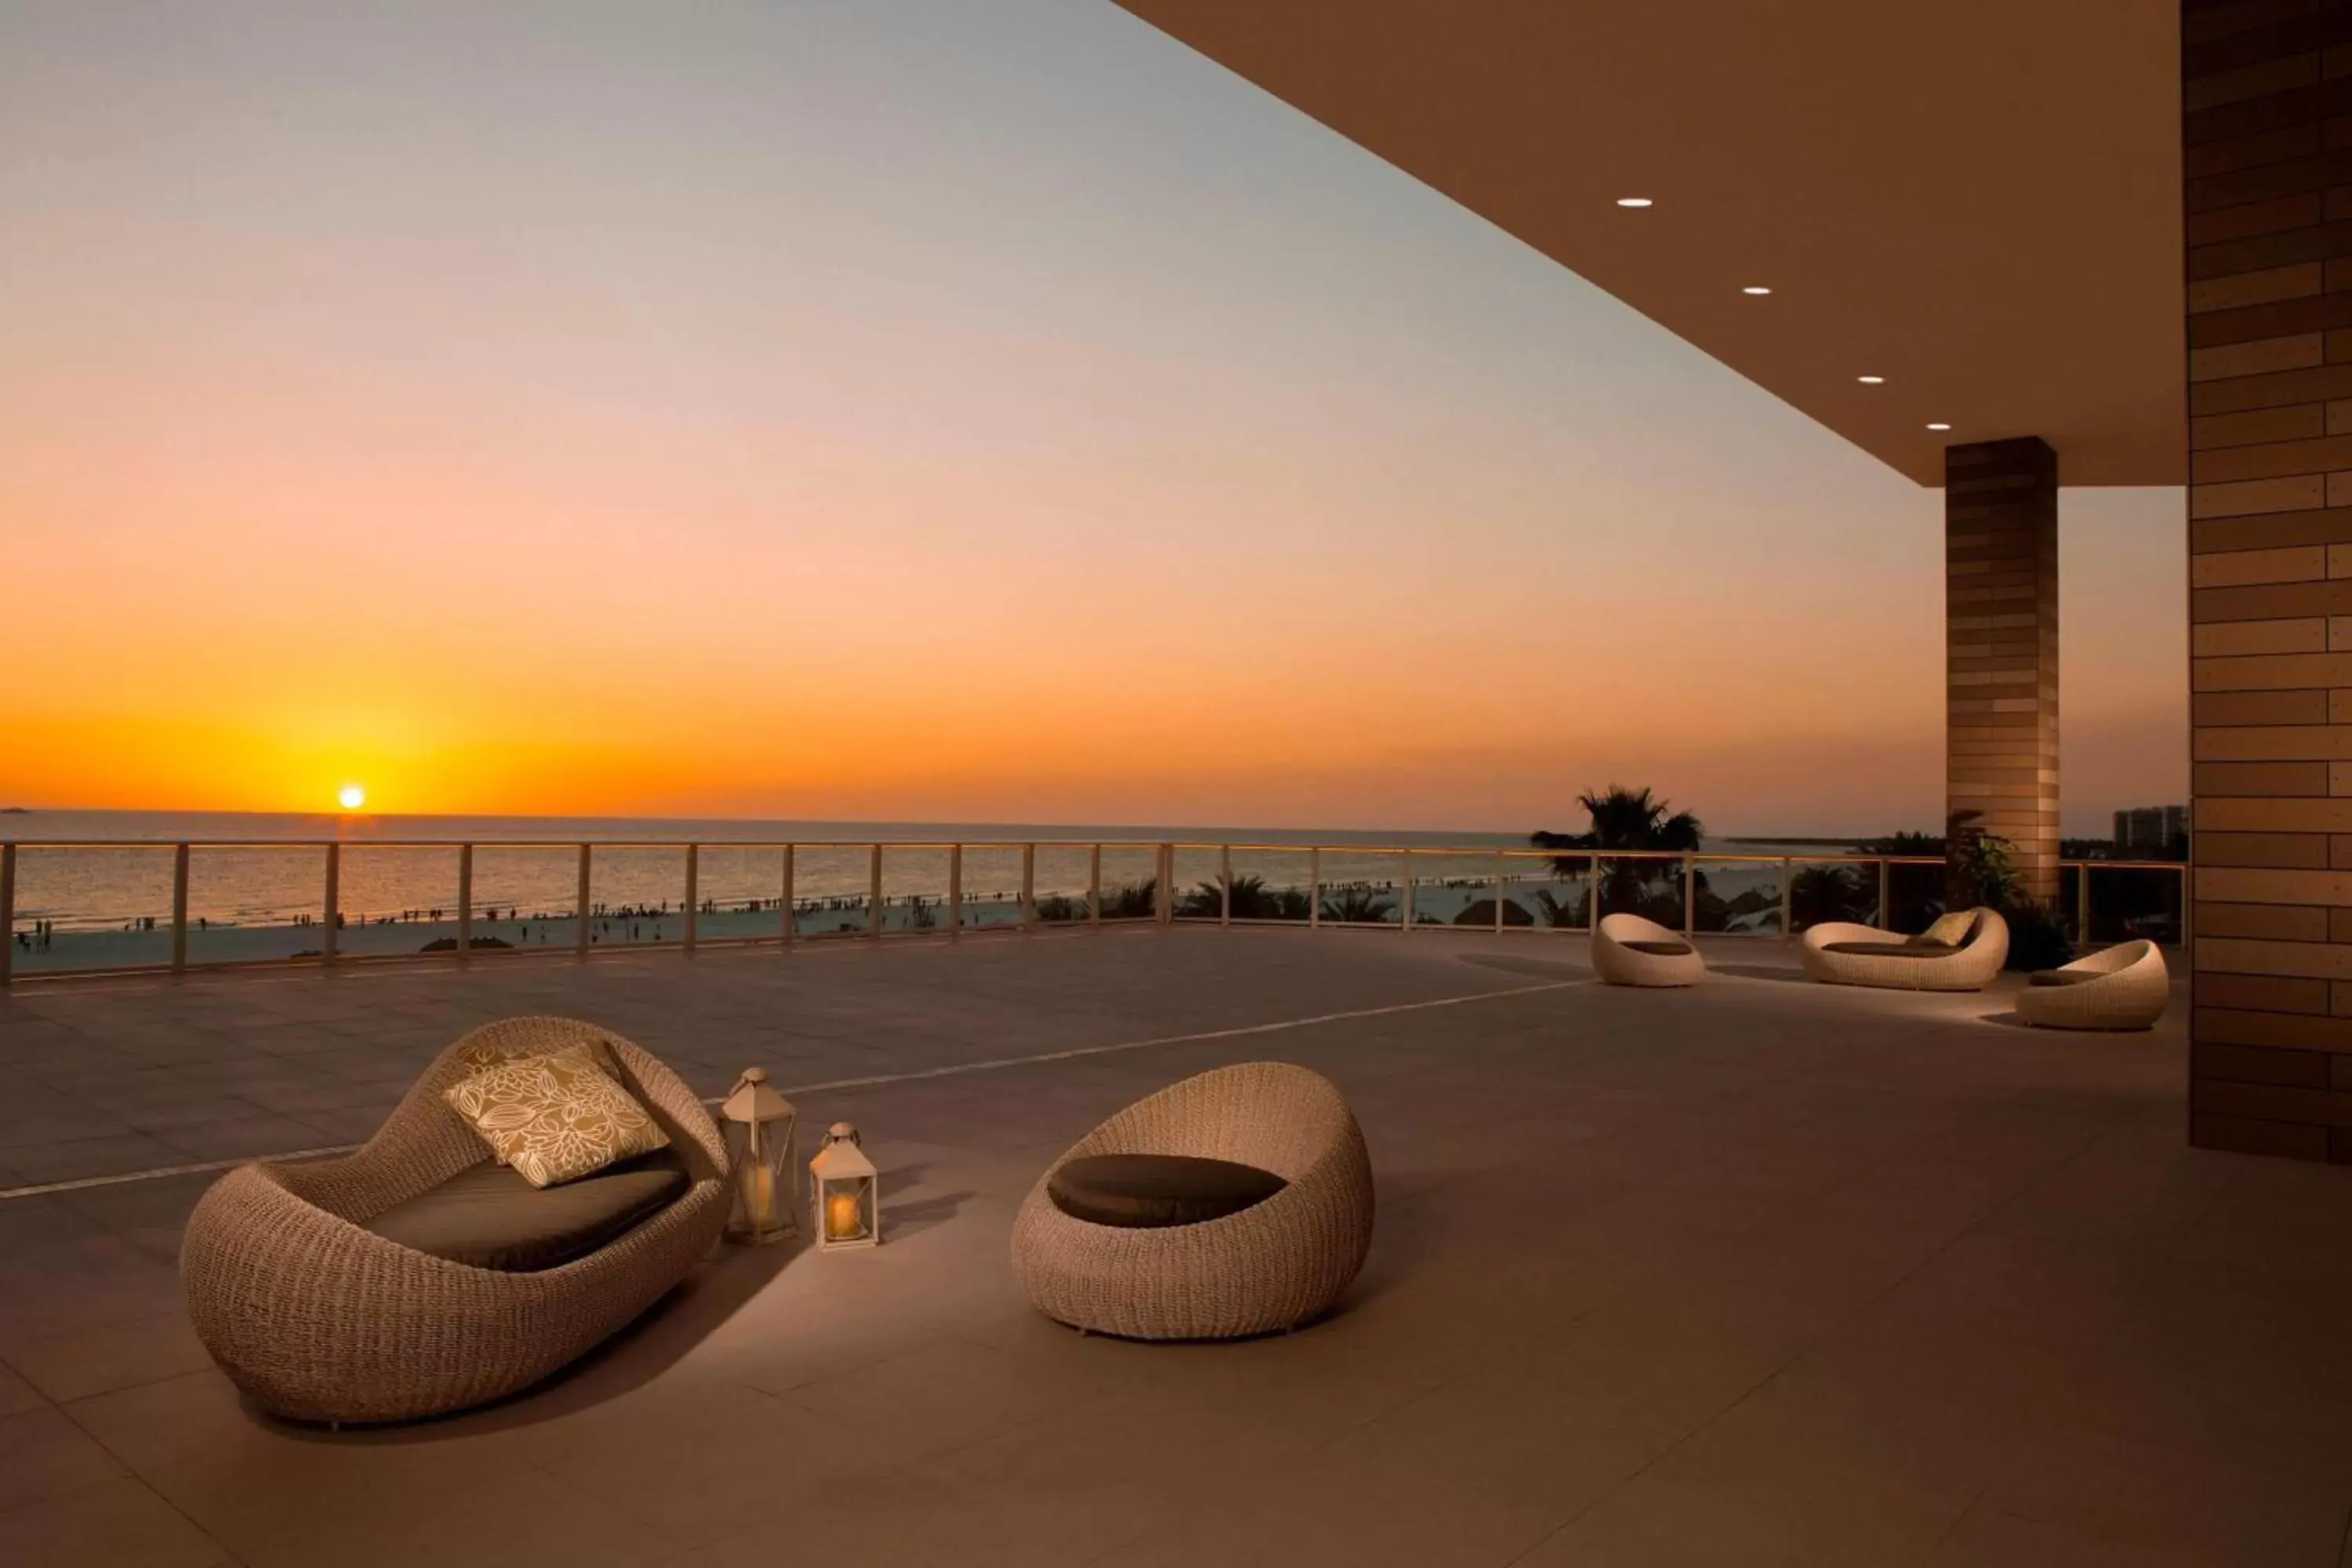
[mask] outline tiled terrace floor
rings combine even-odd
[[[472,1021],[531,1009],[591,1016],[646,1044],[710,1089],[751,1060],[805,1084],[1126,1044],[1126,1049],[799,1095],[808,1120],[856,1119],[885,1171],[886,1247],[844,1257],[731,1249],[577,1373],[498,1409],[406,1429],[335,1435],[276,1426],[243,1408],[179,1316],[173,1259],[179,1223],[205,1177],[179,1177],[0,1202],[0,1564],[2340,1564],[2352,1497],[2352,1173],[2200,1152],[2182,1146],[2182,1037],[2033,1034],[1996,1021],[2001,996],[1909,997],[1804,985],[1773,947],[1723,945],[1714,984],[1682,994],[1590,985],[1577,947],[1528,938],[1184,931],[433,971],[23,992],[0,1001],[0,1158],[16,1183],[343,1141],[363,1131],[425,1057]],[[1114,1108],[1185,1072],[1255,1056],[1305,1061],[1338,1079],[1366,1124],[1381,1197],[1370,1263],[1333,1317],[1293,1336],[1235,1344],[1152,1346],[1076,1336],[1026,1309],[1004,1258],[1013,1208],[1047,1159]]]

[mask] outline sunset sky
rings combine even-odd
[[[1861,832],[1934,825],[1941,804],[1941,501],[1478,218],[1100,0],[395,6],[0,1],[0,576],[7,592],[0,805],[323,810],[354,779],[380,810],[1520,829],[1572,826],[1574,792],[1614,779],[1653,784],[1723,831]],[[2070,491],[2064,499],[2063,719],[2068,831],[2104,833],[2109,809],[2186,796],[2183,543],[2179,491]]]

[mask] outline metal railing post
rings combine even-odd
[[[171,966],[174,972],[184,972],[186,965],[188,928],[187,910],[191,849],[187,843],[174,845],[173,869],[172,951]]]
[[[471,950],[473,847],[470,843],[459,846],[458,876],[458,911],[457,958],[461,963],[469,963]]]
[[[1098,926],[1101,921],[1101,870],[1102,845],[1097,842],[1090,847],[1087,905],[1089,925]]]
[[[579,956],[585,957],[591,945],[591,908],[593,845],[583,841],[578,847],[577,883],[575,903],[575,950]]]
[[[2177,872],[2180,914],[2180,942],[2185,953],[2190,951],[2192,937],[2191,921],[2194,862],[2181,865]]]
[[[950,846],[948,900],[949,933],[951,940],[960,937],[962,921],[962,845],[959,843]]]
[[[1498,933],[1505,931],[1505,892],[1508,865],[1507,857],[1498,855],[1493,887],[1494,916],[1494,931]]]
[[[1320,866],[1320,848],[1310,847],[1308,924],[1311,930],[1320,926],[1321,881]]]
[[[2092,940],[2091,908],[2091,868],[2088,861],[2080,864],[2077,869],[2078,880],[2077,942],[2087,946]]]
[[[1232,920],[1232,902],[1233,879],[1231,844],[1221,845],[1220,899],[1220,926],[1230,927]]]
[[[886,921],[883,878],[883,846],[878,841],[871,847],[869,868],[869,937],[877,941],[883,937]]]
[[[691,953],[697,946],[698,931],[698,844],[689,843],[686,847],[685,881],[685,910],[682,938],[684,950]]]
[[[1794,934],[1792,928],[1792,910],[1791,859],[1784,857],[1781,861],[1780,922],[1783,940],[1790,939]]]
[[[1882,930],[1892,930],[1891,918],[1891,862],[1882,858],[1878,863],[1878,894],[1874,922]]]
[[[1683,912],[1683,932],[1685,937],[1691,936],[1695,930],[1695,865],[1691,857],[1686,853],[1683,859],[1682,872]]]
[[[1176,848],[1172,843],[1163,843],[1160,847],[1158,874],[1156,879],[1158,892],[1155,901],[1157,921],[1163,928],[1172,926],[1174,912],[1174,888],[1173,883]]]
[[[340,843],[330,843],[326,847],[324,884],[324,926],[320,947],[321,965],[331,965],[337,959],[340,908]],[[184,923],[184,909],[175,910],[175,928]]]
[[[17,846],[13,843],[0,844],[0,985],[13,981],[13,954],[16,947],[15,913],[15,890],[17,852]]]
[[[789,947],[796,939],[795,847],[789,843],[782,847],[781,886],[781,933],[782,942]]]
[[[1596,932],[1600,917],[1599,907],[1602,877],[1601,858],[1597,855],[1591,858],[1588,864],[1589,868],[1587,929],[1588,932]]]
[[[1024,842],[1022,847],[1020,901],[1020,925],[1024,931],[1033,929],[1035,923],[1034,865],[1035,847],[1034,842]]]
[[[1412,925],[1413,906],[1415,900],[1415,882],[1412,870],[1412,851],[1408,847],[1402,852],[1402,901],[1400,905],[1400,926],[1402,932],[1409,934]]]

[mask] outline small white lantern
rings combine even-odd
[[[735,1194],[727,1233],[730,1239],[751,1244],[772,1244],[797,1232],[795,1108],[768,1084],[766,1070],[756,1067],[746,1069],[721,1105]]]
[[[878,1194],[877,1169],[862,1151],[860,1135],[853,1124],[837,1121],[829,1129],[824,1144],[811,1163],[813,1227],[819,1251],[878,1246]]]

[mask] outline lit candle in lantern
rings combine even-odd
[[[861,1138],[853,1124],[834,1123],[810,1168],[814,1226],[819,1250],[874,1247],[880,1241],[877,1172],[860,1148]]]
[[[751,1163],[744,1166],[745,1187],[744,1199],[746,1212],[752,1225],[758,1231],[764,1232],[776,1228],[777,1215],[774,1200],[775,1174],[765,1163]]]
[[[796,1229],[794,1184],[796,1113],[790,1102],[770,1087],[764,1068],[747,1068],[720,1107],[736,1189],[727,1232],[733,1239],[755,1243],[777,1242]]]

